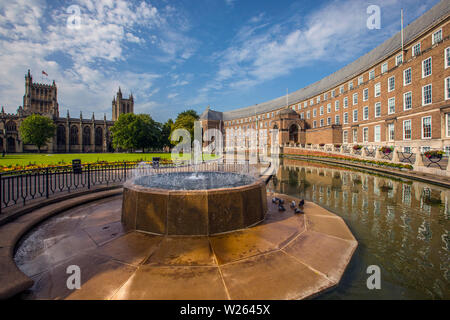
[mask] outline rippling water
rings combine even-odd
[[[248,175],[228,172],[172,172],[168,173],[164,173],[151,175],[140,177],[135,179],[134,183],[140,185],[151,188],[175,190],[199,190],[237,187],[247,185],[256,182],[254,178]]]
[[[382,176],[341,167],[321,164],[317,162],[283,159],[283,163],[268,187],[268,191],[273,191],[283,193],[313,201],[340,216],[344,219],[358,241],[359,245],[347,270],[338,287],[319,297],[325,299],[450,299],[450,190],[445,188],[416,181],[389,176]],[[368,290],[366,283],[367,279],[370,275],[365,272],[369,265],[378,265],[381,270],[381,290]]]

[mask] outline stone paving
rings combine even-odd
[[[311,297],[338,284],[357,246],[357,242],[341,218],[313,203],[306,202],[303,215],[295,215],[287,203],[294,198],[281,195],[276,196],[285,199],[286,212],[281,212],[270,200],[274,195],[268,195],[268,211],[266,219],[262,224],[251,228],[214,236],[181,237],[166,237],[124,230],[121,221],[122,196],[117,196],[76,207],[52,218],[30,232],[21,244],[14,258],[19,268],[34,281],[34,285],[18,297],[26,299],[234,299],[299,299]],[[66,284],[68,275],[65,271],[69,265],[78,265],[81,270],[81,290],[68,290]]]

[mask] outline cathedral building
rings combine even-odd
[[[21,140],[18,130],[22,121],[28,116],[34,114],[39,114],[51,118],[56,126],[55,136],[41,150],[42,152],[55,153],[107,152],[113,152],[111,133],[110,129],[121,114],[134,112],[134,102],[132,94],[128,99],[122,98],[122,93],[120,88],[112,102],[112,108],[113,120],[107,120],[106,115],[101,119],[95,119],[94,112],[91,118],[83,118],[81,111],[79,117],[71,117],[68,109],[66,117],[60,117],[56,83],[53,81],[51,85],[38,83],[33,82],[33,79],[29,69],[25,77],[25,93],[23,99],[23,106],[19,106],[15,114],[5,113],[3,106],[0,115],[0,150],[4,150],[8,153],[21,152],[37,152],[37,146],[24,144]]]

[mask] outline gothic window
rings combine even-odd
[[[85,126],[83,130],[83,145],[90,145],[91,143],[91,131],[89,127],[90,126]]]
[[[59,125],[57,128],[57,145],[65,145],[66,143],[66,130],[64,125]]]
[[[78,130],[77,126],[73,125],[70,129],[70,144],[73,145],[78,145]]]
[[[6,123],[6,131],[9,132],[13,132],[17,131],[16,123],[13,121],[11,120]]]
[[[103,131],[101,127],[97,127],[95,130],[95,145],[98,146],[102,146],[103,142]]]

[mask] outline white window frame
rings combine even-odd
[[[449,137],[450,137],[450,113],[447,113],[446,116],[446,136]]]
[[[389,123],[388,126],[388,141],[394,141],[395,139],[395,124],[393,123]],[[393,133],[393,137],[391,137],[391,132]],[[392,127],[392,131],[391,129]]]
[[[397,66],[403,63],[403,53],[398,54],[395,58],[395,60],[396,66]],[[401,61],[399,63],[399,57],[401,57]]]
[[[344,92],[344,86],[342,86],[344,85],[340,86],[339,90],[340,94],[343,94]]]
[[[412,48],[412,56],[415,56],[420,55],[421,51],[421,43],[419,42],[415,44]],[[415,53],[417,47],[419,48],[418,51],[418,53]]]
[[[348,108],[348,97],[344,97],[343,100],[343,104],[344,108]]]
[[[352,120],[353,122],[357,122],[358,120],[358,110],[356,109],[354,109],[352,115]],[[355,111],[356,113],[356,118],[355,115]]]
[[[321,106],[320,109],[319,114],[320,116],[324,115],[324,106]]]
[[[422,87],[422,106],[424,106],[432,104],[432,84],[428,84]],[[430,87],[430,101],[431,102],[425,103],[425,89],[426,87]]]
[[[313,122],[313,128],[317,128],[317,122],[315,119]]]
[[[363,76],[362,75],[358,77],[358,85],[361,85],[364,81],[363,80]]]
[[[446,100],[450,99],[450,94],[449,90],[450,86],[450,77],[448,77],[444,79],[444,92],[445,100]]]
[[[431,56],[429,57],[428,58],[423,60],[422,63],[422,78],[425,78],[432,75],[432,58]],[[425,70],[424,65],[425,67],[425,62],[427,61],[430,60],[430,73],[427,75],[425,75]]]
[[[375,84],[374,87],[374,97],[379,97],[381,94],[381,83],[379,82]],[[378,87],[378,92],[377,90]]]
[[[406,86],[411,84],[412,82],[412,69],[411,67],[406,69],[403,72],[403,86]],[[406,83],[406,79],[405,75],[408,70],[410,71],[410,78],[408,83]]]
[[[381,102],[376,102],[374,106],[374,116],[375,118],[380,117],[381,117]],[[379,104],[379,113],[377,116],[377,107]]]
[[[313,117],[316,117],[317,115],[317,108],[314,108],[313,111]]]
[[[388,78],[388,92],[391,92],[395,90],[395,76],[392,76]],[[391,79],[393,79],[393,88],[391,88]]]
[[[369,98],[369,90],[370,89],[366,88],[364,89],[363,90],[363,101],[367,101]]]
[[[353,81],[350,81],[348,84],[349,91],[350,90],[354,89],[353,88]]]
[[[327,113],[331,113],[331,103],[328,103],[327,106]]]
[[[388,113],[389,115],[395,113],[395,97],[392,97],[388,99]],[[391,101],[393,101],[393,112],[391,109]]]
[[[359,129],[356,128],[352,129],[352,141],[353,143],[357,143],[358,141],[358,130]]]
[[[411,110],[412,108],[412,91],[410,91],[403,94],[403,109],[404,111]],[[411,101],[410,108],[406,109],[406,100],[405,98],[407,94],[410,94],[411,98]]]
[[[369,129],[368,127],[364,127],[363,130],[362,138],[363,142],[369,142]]]
[[[443,39],[442,28],[436,31],[432,34],[432,45],[436,45],[434,44],[441,42]],[[435,41],[435,34],[439,33],[439,32],[441,33],[440,40],[436,42]]]
[[[386,62],[382,64],[381,69],[381,73],[384,73],[388,71],[388,62]]]
[[[335,115],[335,123],[336,125],[340,125],[340,115]]]
[[[323,127],[324,125],[324,120],[322,117],[320,120],[320,127]]]
[[[343,144],[347,144],[348,142],[348,130],[344,130],[343,133]]]
[[[364,107],[363,108],[363,120],[368,120],[369,118],[369,108],[370,107],[366,106]]]
[[[450,47],[448,47],[444,49],[444,59],[445,59],[444,63],[445,69],[449,68],[450,66]]]
[[[411,119],[407,119],[409,120],[404,120],[403,123],[403,140],[411,140],[412,138],[412,123]],[[405,138],[405,132],[406,134],[405,128],[405,124],[407,123],[409,122],[410,133],[410,137],[409,138]]]
[[[331,117],[327,117],[327,125],[331,125],[332,120]]]
[[[380,142],[381,140],[381,127],[380,125],[376,125],[375,127],[374,125],[374,142]],[[378,139],[377,136],[377,128],[378,130]]]
[[[358,103],[358,93],[354,93],[352,96],[352,105],[357,105]],[[356,103],[355,101],[356,99]]]
[[[348,112],[345,112],[343,116],[343,124],[348,124]]]
[[[369,73],[369,80],[371,80],[375,78],[375,70],[373,69],[374,70],[370,70]]]
[[[335,102],[335,111],[339,111],[340,107],[340,102],[341,101],[337,100]]]
[[[430,116],[424,116],[426,117],[422,117],[421,122],[421,135],[422,139],[431,139],[432,137],[432,117]],[[426,119],[430,119],[430,135],[429,137],[425,137],[424,134],[424,120]]]

